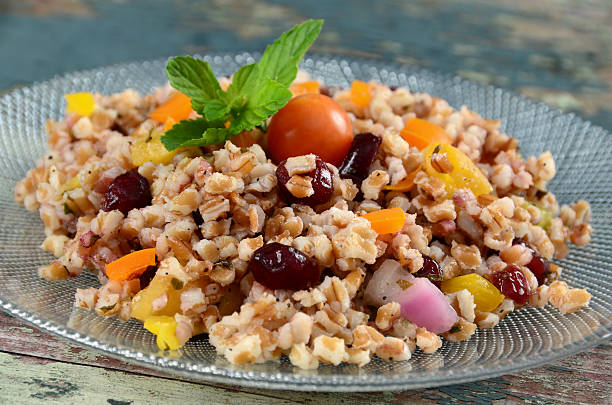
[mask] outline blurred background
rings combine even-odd
[[[337,1],[303,0],[298,1],[266,0],[0,0],[0,92],[67,72],[127,61],[135,61],[181,54],[251,50],[262,51],[269,42],[291,26],[308,18],[324,18],[325,23],[322,33],[313,47],[313,52],[373,59],[416,65],[511,89],[565,110],[573,111],[608,129],[612,130],[612,1],[608,0],[414,0],[410,1],[372,0]]]

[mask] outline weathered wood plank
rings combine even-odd
[[[50,403],[81,404],[85,403],[104,404],[147,404],[152,402],[174,404],[199,403],[222,404],[231,403],[230,399],[236,395],[232,391],[186,382],[132,374],[120,371],[51,361],[24,356],[0,353],[0,378],[4,381],[10,381],[10,384],[2,384],[0,398],[5,404]],[[240,400],[250,404],[269,404],[272,400],[280,404],[291,404],[291,400],[241,392]]]
[[[417,403],[487,403],[498,400],[540,403],[560,403],[585,404],[604,403],[612,394],[612,344],[608,343],[550,365],[514,374],[473,383],[461,384],[433,389],[408,391],[397,393],[384,393],[316,394],[231,387],[223,384],[195,384],[201,391],[216,390],[222,392],[232,392],[237,399],[244,395],[258,395],[270,401],[319,402],[358,402],[378,400]],[[17,356],[19,368],[24,364],[30,364],[31,377],[38,375],[37,366],[59,362],[88,367],[95,374],[103,370],[109,373],[120,372],[130,375],[164,377],[168,381],[175,383],[185,379],[170,375],[109,357],[88,349],[77,347],[69,341],[48,334],[5,314],[0,314],[0,351],[26,356]],[[64,375],[67,382],[79,381],[80,375]],[[0,378],[0,391],[4,391],[4,384]],[[66,368],[67,372],[81,369]]]
[[[182,381],[139,375],[128,372],[72,364],[31,357],[0,352],[0,378],[11,383],[2,385],[0,392],[0,401],[11,404],[48,403],[80,404],[86,401],[96,403],[123,404],[159,403],[168,402],[186,404],[206,402],[211,404],[232,403],[265,404],[304,404],[308,403],[351,404],[361,404],[365,401],[372,404],[393,403],[440,404],[475,403],[479,404],[496,403],[512,404],[517,403],[550,404],[600,404],[609,403],[610,393],[591,397],[585,400],[578,396],[563,398],[556,395],[559,386],[549,387],[551,393],[549,397],[535,396],[523,393],[513,393],[514,388],[501,378],[490,379],[468,388],[466,384],[446,387],[439,390],[423,390],[400,393],[378,393],[342,394],[306,393],[260,390],[240,391],[230,387],[218,387]]]
[[[98,352],[75,345],[65,339],[60,338],[30,326],[15,318],[0,311],[0,350],[11,353],[29,355],[43,359],[47,359],[106,368],[136,372],[151,375],[159,375],[168,376],[166,374],[104,355]]]

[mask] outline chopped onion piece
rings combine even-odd
[[[448,302],[444,294],[432,283],[426,278],[420,277],[415,279],[409,287],[399,293],[393,300],[399,303],[401,307],[401,316],[411,321],[420,327],[424,327],[429,331],[438,334],[448,331],[458,320],[458,316],[453,308]]]
[[[373,276],[366,287],[364,296],[366,304],[377,306],[381,306],[387,303],[394,301],[396,296],[402,291],[402,287],[398,283],[399,279],[412,283],[415,277],[403,269],[399,262],[389,259],[384,261],[380,267],[375,271]]]

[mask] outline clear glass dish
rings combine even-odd
[[[40,328],[119,358],[126,359],[192,379],[267,388],[312,391],[363,391],[394,390],[443,385],[487,378],[537,366],[586,349],[610,337],[612,329],[612,205],[612,138],[610,133],[579,118],[504,90],[411,67],[328,57],[307,58],[301,67],[330,85],[348,86],[353,79],[375,80],[444,98],[456,108],[464,104],[487,118],[502,119],[504,131],[519,139],[521,151],[526,156],[550,149],[556,160],[558,173],[550,187],[562,204],[583,198],[590,202],[593,210],[593,241],[583,248],[572,247],[570,255],[558,263],[564,267],[563,277],[571,286],[587,288],[593,295],[590,307],[566,316],[549,307],[543,309],[527,308],[512,313],[492,330],[480,330],[468,341],[457,343],[445,342],[440,351],[430,356],[417,351],[407,362],[386,362],[376,358],[363,369],[351,364],[337,367],[324,365],[314,372],[295,369],[285,358],[275,363],[234,366],[218,356],[205,337],[195,338],[179,351],[165,357],[157,349],[154,337],[135,321],[124,323],[115,318],[108,319],[72,306],[75,289],[97,285],[97,279],[89,273],[68,281],[50,282],[37,278],[37,266],[49,262],[52,256],[38,248],[44,236],[40,218],[13,202],[13,186],[46,150],[44,123],[49,118],[60,119],[64,114],[64,94],[79,91],[97,91],[108,94],[130,87],[145,93],[164,83],[165,60],[130,63],[70,74],[9,92],[0,99],[0,308]],[[244,54],[206,56],[217,74],[229,74],[258,55]]]

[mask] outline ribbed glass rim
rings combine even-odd
[[[305,391],[356,392],[413,389],[454,384],[494,377],[542,365],[588,349],[612,337],[612,325],[602,326],[593,333],[576,341],[540,354],[502,360],[495,365],[477,365],[458,370],[437,370],[409,376],[395,375],[306,375],[273,373],[233,369],[145,354],[132,349],[107,343],[39,316],[20,307],[4,297],[0,285],[0,307],[10,314],[38,328],[69,340],[80,345],[98,350],[114,358],[131,361],[160,371],[185,377],[191,380],[239,385],[251,387]],[[572,113],[567,113],[511,91],[461,78],[454,75],[411,66],[353,58],[322,55],[313,55],[302,61],[307,70],[309,64],[334,62],[358,65],[362,71],[374,70],[408,75],[432,75],[455,84],[469,84],[478,88],[509,94],[511,98],[527,104],[527,109],[537,109],[546,113],[571,118],[577,125],[602,130],[607,138],[611,134]],[[85,76],[98,74],[102,71],[111,71],[129,68],[133,69],[150,64],[165,64],[167,57],[153,60],[116,64],[100,68],[84,70],[56,76],[49,80],[34,83],[29,86],[12,90],[0,97],[0,104],[7,103],[10,96],[19,92],[35,91],[41,87],[60,88],[61,83]],[[257,53],[222,53],[208,54],[206,58],[229,57],[258,57]]]

